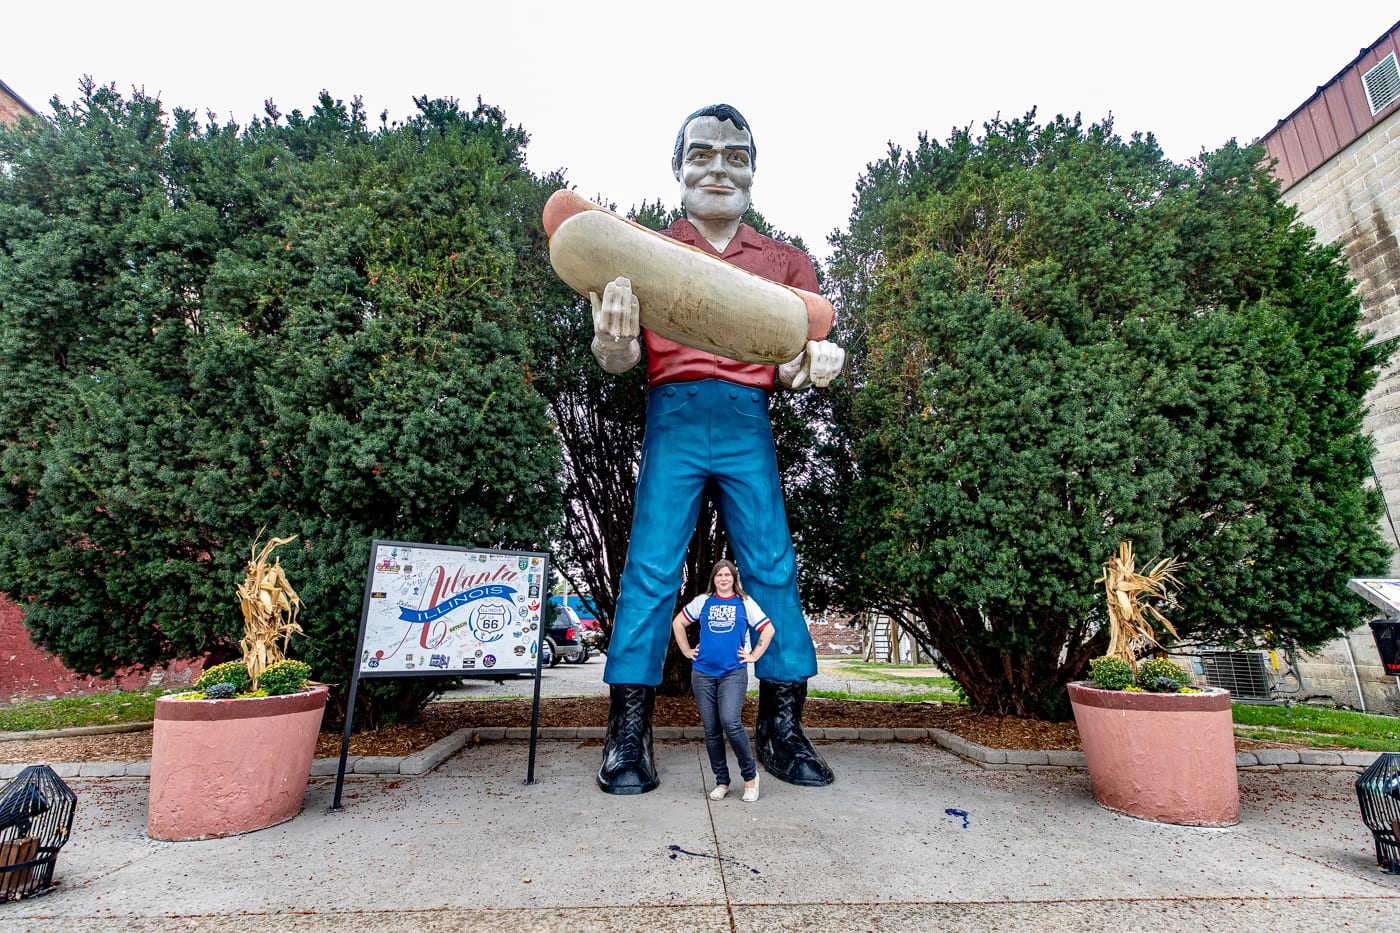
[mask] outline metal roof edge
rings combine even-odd
[[[1370,44],[1359,51],[1356,56],[1327,81],[1317,87],[1314,92],[1284,118],[1279,119],[1271,129],[1253,141],[1258,142],[1265,140],[1274,135],[1283,126],[1304,110],[1330,87],[1337,83],[1345,74],[1357,66],[1358,62],[1385,40],[1400,30],[1399,20]]]
[[[23,107],[33,116],[38,116],[38,111],[9,87],[3,80],[0,80],[0,91],[2,91]]]

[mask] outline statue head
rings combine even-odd
[[[686,118],[678,134],[672,158],[673,173],[681,185],[681,203],[689,218],[716,221],[736,221],[748,209],[756,156],[756,150],[748,123],[736,109],[726,103],[701,108]]]

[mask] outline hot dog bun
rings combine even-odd
[[[807,339],[822,339],[829,332],[834,314],[831,303],[817,294],[775,283],[726,263],[717,257],[636,224],[569,191],[560,189],[549,198],[543,213],[552,264],[559,277],[583,296],[591,292],[601,295],[606,285],[621,275],[629,279],[639,303],[642,326],[676,342],[742,362],[765,364],[787,363],[805,349]]]

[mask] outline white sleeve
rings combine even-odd
[[[690,622],[698,622],[702,611],[709,594],[702,594],[697,596],[684,606],[682,611]]]
[[[756,632],[761,631],[762,627],[767,624],[771,624],[771,621],[752,597],[744,596],[745,611],[748,617],[748,624],[751,629]]]

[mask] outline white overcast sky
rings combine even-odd
[[[413,96],[456,97],[467,106],[480,97],[529,133],[528,164],[536,172],[562,168],[580,193],[627,209],[644,201],[678,202],[668,163],[678,122],[706,103],[731,102],[751,121],[759,149],[753,203],[768,219],[826,257],[828,233],[847,225],[857,178],[894,143],[910,148],[922,132],[944,141],[952,129],[1037,108],[1041,117],[1080,112],[1088,122],[1112,115],[1119,134],[1152,131],[1169,157],[1182,162],[1233,137],[1247,144],[1265,133],[1400,19],[1396,0],[1277,0],[1271,5],[1233,0],[1187,4],[1002,0],[947,5],[916,0],[863,0],[851,3],[497,0],[487,3],[242,0],[236,3],[126,2],[15,3],[0,21],[0,79],[43,114],[54,95],[71,102],[84,75],[125,92],[138,85],[164,102],[246,125],[271,97],[282,111],[309,109],[322,89],[345,101],[361,96],[374,126],[381,111],[398,120],[411,113]]]

